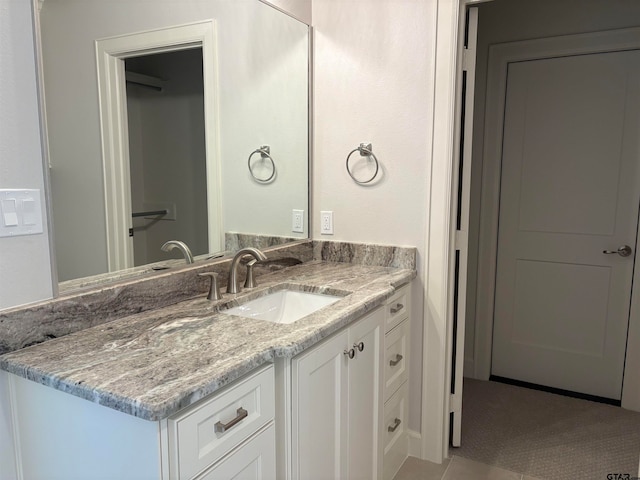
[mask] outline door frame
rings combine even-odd
[[[133,243],[128,231],[132,227],[131,206],[131,187],[124,59],[136,56],[198,48],[202,48],[203,66],[205,139],[207,190],[208,234],[209,252],[222,251],[223,242],[221,200],[221,174],[219,146],[217,51],[215,41],[215,24],[214,19],[95,40],[103,166],[108,266],[110,272],[133,267]]]
[[[495,289],[498,247],[498,231],[503,127],[508,64],[512,62],[577,55],[640,49],[640,27],[563,36],[497,44],[490,47],[489,52],[482,175],[482,187],[480,215],[479,252],[477,278],[492,280],[477,283],[476,312],[476,333],[474,341],[474,378],[488,380],[490,375]],[[632,291],[632,304],[627,341],[627,352],[640,357],[640,334],[633,335],[640,327],[640,298]],[[640,380],[630,375],[623,378],[622,406],[626,408],[640,410]],[[624,371],[634,371],[633,365],[640,367],[640,363],[628,355]],[[633,280],[640,281],[640,270],[635,262]],[[636,238],[636,252],[639,245]]]
[[[426,251],[423,264],[424,278],[422,383],[421,394],[421,430],[418,445],[411,444],[410,451],[421,458],[438,464],[448,457],[449,435],[450,430],[452,353],[454,339],[453,330],[455,249],[457,202],[456,142],[458,125],[458,74],[462,60],[460,41],[463,36],[465,9],[469,6],[491,0],[437,0],[436,31],[434,54],[434,87],[431,147],[431,165],[427,211]]]

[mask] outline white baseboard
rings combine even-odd
[[[408,429],[407,432],[409,442],[408,443],[408,452],[409,456],[420,458],[422,457],[421,453],[422,447],[422,438],[420,433],[414,430]]]

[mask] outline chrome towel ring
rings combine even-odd
[[[265,145],[255,150],[249,155],[247,163],[249,171],[251,175],[257,182],[262,183],[267,183],[271,182],[274,178],[276,173],[276,167],[273,159],[270,154],[270,146]],[[262,160],[268,159],[271,163],[272,170],[271,175],[267,178],[263,178],[257,177],[254,173],[251,162],[252,156],[258,152],[261,156]]]
[[[377,158],[372,151],[372,144],[361,143],[360,146],[353,150],[349,153],[346,159],[346,168],[348,173],[353,180],[357,183],[362,185],[371,183],[377,176],[379,171],[379,163]],[[360,156],[367,156],[372,157],[375,163],[375,171],[372,177],[367,180],[362,181],[357,179],[351,171],[349,163],[351,155],[357,151],[360,153]]]

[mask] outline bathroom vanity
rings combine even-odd
[[[212,302],[201,297],[122,318],[0,357],[0,366],[10,373],[12,411],[23,478],[137,478],[164,479],[263,478],[295,479],[330,478],[391,479],[407,456],[407,352],[410,315],[410,284],[416,270],[329,262],[316,260],[262,276],[258,288]],[[292,323],[281,324],[223,313],[228,309],[284,287],[341,296],[339,300]]]

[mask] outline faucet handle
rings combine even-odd
[[[197,274],[202,277],[211,277],[211,282],[209,292],[207,298],[209,300],[220,300],[222,297],[218,283],[217,279],[219,274],[216,272],[206,272]]]
[[[255,281],[253,268],[258,261],[255,259],[253,259],[246,264],[247,269],[246,280],[245,278],[244,288],[254,288],[257,286],[257,282]]]

